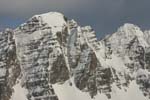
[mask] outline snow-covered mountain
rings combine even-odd
[[[70,20],[60,13],[56,12],[51,12],[44,14],[36,15],[31,18],[25,23],[13,30],[7,29],[3,32],[0,33],[0,100],[134,100],[132,99],[141,100],[150,100],[150,31],[142,32],[138,26],[129,23],[125,24],[118,29],[115,33],[108,35],[99,41],[96,37],[94,30],[89,26],[82,27],[78,25],[76,21]]]

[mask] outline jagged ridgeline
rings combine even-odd
[[[118,29],[116,32],[103,38],[102,40],[98,41],[95,34],[94,30],[89,26],[82,27],[77,24],[74,20],[70,20],[60,13],[56,12],[51,12],[44,14],[36,15],[31,18],[25,23],[13,30],[7,28],[4,32],[0,32],[0,100],[130,100],[134,99],[139,100],[150,100],[150,31],[142,32],[138,26],[131,24],[126,24]]]

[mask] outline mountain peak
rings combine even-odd
[[[130,43],[134,41],[135,42],[133,43],[138,42],[136,43],[144,48],[150,47],[149,46],[147,42],[147,39],[145,37],[145,33],[143,32],[142,31],[139,27],[133,24],[127,23],[125,24],[119,28],[118,28],[117,32],[113,33],[113,34],[106,37],[105,40],[106,41],[111,44],[113,49],[115,50],[113,51],[118,51],[118,49],[121,53],[124,49],[125,51],[126,46],[132,44]]]
[[[82,27],[78,25],[76,21],[72,20],[67,20],[65,16],[58,12],[50,12],[48,13],[36,15],[31,18],[25,23],[20,26],[15,30],[7,29],[3,32],[0,33],[0,100],[73,100],[95,100],[130,100],[139,95],[142,97],[137,100],[148,100],[144,98],[150,98],[150,82],[149,84],[150,76],[149,69],[150,64],[149,60],[150,56],[150,48],[143,48],[149,45],[146,40],[149,40],[145,34],[145,33],[140,30],[140,28],[133,24],[127,23],[120,27],[117,32],[116,32],[103,40],[99,41],[96,38],[94,30],[89,26]]]
[[[48,24],[48,26],[53,27],[61,27],[66,24],[65,16],[61,13],[57,12],[49,12],[47,13],[33,16],[37,18],[38,18],[38,19],[43,21],[44,22]]]
[[[139,36],[143,35],[143,33],[140,28],[136,25],[128,23],[126,23],[118,29],[118,32],[128,36],[131,35],[135,35]]]
[[[131,23],[126,23],[121,27],[128,28],[135,28],[136,26],[137,29],[140,28],[136,25]]]
[[[129,23],[125,23],[125,24],[119,27],[117,31],[117,32],[114,33],[110,35],[108,35],[104,38],[111,38],[109,37],[113,38],[111,37],[117,38],[118,36],[119,39],[124,38],[128,39],[136,37],[143,37],[144,34],[140,28],[136,25]]]
[[[128,40],[133,39],[133,38],[137,38],[141,44],[142,45],[145,47],[148,46],[145,40],[145,35],[143,31],[136,25],[128,23],[125,23],[124,25],[119,28],[117,33],[122,34],[122,38],[125,37],[127,41]]]

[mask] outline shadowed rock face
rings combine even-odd
[[[51,78],[49,78],[50,82],[51,83],[53,84],[58,83],[63,83],[67,80],[69,79],[69,72],[66,66],[65,60],[63,56],[64,55],[62,55],[58,56],[58,58],[56,60],[56,62],[55,60],[51,69],[49,77]]]
[[[4,30],[6,31],[0,33],[0,52],[1,50],[0,55],[0,100],[9,100],[12,94],[13,90],[12,88],[15,83],[17,78],[20,74],[21,70],[20,71],[20,66],[17,58],[16,57],[16,53],[15,42],[13,38],[14,33],[13,32],[12,30],[8,29]]]
[[[145,35],[138,27],[131,24],[126,24],[120,28],[119,28],[117,32],[113,34],[106,37],[99,42],[96,38],[95,33],[90,26],[81,27],[73,20],[69,20],[65,18],[61,13],[53,13],[43,14],[34,16],[25,23],[20,26],[14,30],[7,29],[6,31],[0,33],[0,100],[10,100],[12,94],[16,92],[14,86],[20,82],[21,87],[27,90],[27,94],[25,94],[27,100],[59,100],[58,96],[54,89],[53,85],[57,84],[62,85],[67,81],[70,81],[70,87],[74,84],[80,91],[84,92],[88,92],[92,99],[99,93],[102,93],[111,99],[112,86],[115,84],[118,89],[124,89],[126,92],[128,87],[132,81],[136,81],[140,88],[140,89],[146,97],[150,97],[150,81],[150,75],[149,73],[150,69],[149,64],[150,66],[149,58],[150,53],[149,47],[150,45],[148,40],[150,35]]]

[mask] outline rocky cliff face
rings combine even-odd
[[[16,53],[16,49],[15,42],[13,36],[14,36],[14,32],[12,30],[6,29],[6,31],[0,33],[0,96],[1,100],[9,100],[9,99],[12,94],[13,89],[12,88],[15,84],[16,80],[18,77],[20,73],[21,72],[20,67],[18,60],[16,56],[17,56]]]
[[[103,40],[98,41],[93,30],[90,26],[81,27],[73,20],[69,20],[63,15],[59,13],[55,12],[51,12],[46,14],[36,15],[20,26],[14,30],[7,29],[6,31],[0,33],[0,100],[72,100],[90,100],[94,99],[97,100],[101,99],[106,100],[110,99],[113,100],[130,100],[129,98],[134,98],[137,94],[135,91],[140,91],[138,92],[140,95],[139,100],[149,100],[150,96],[150,60],[150,49],[149,51],[150,44],[149,39],[150,35],[149,31],[142,32],[139,27],[132,24],[126,24],[118,29],[116,33],[106,36]],[[123,98],[125,94],[128,98]],[[119,96],[121,92],[123,95]],[[136,86],[134,91],[134,86]]]

